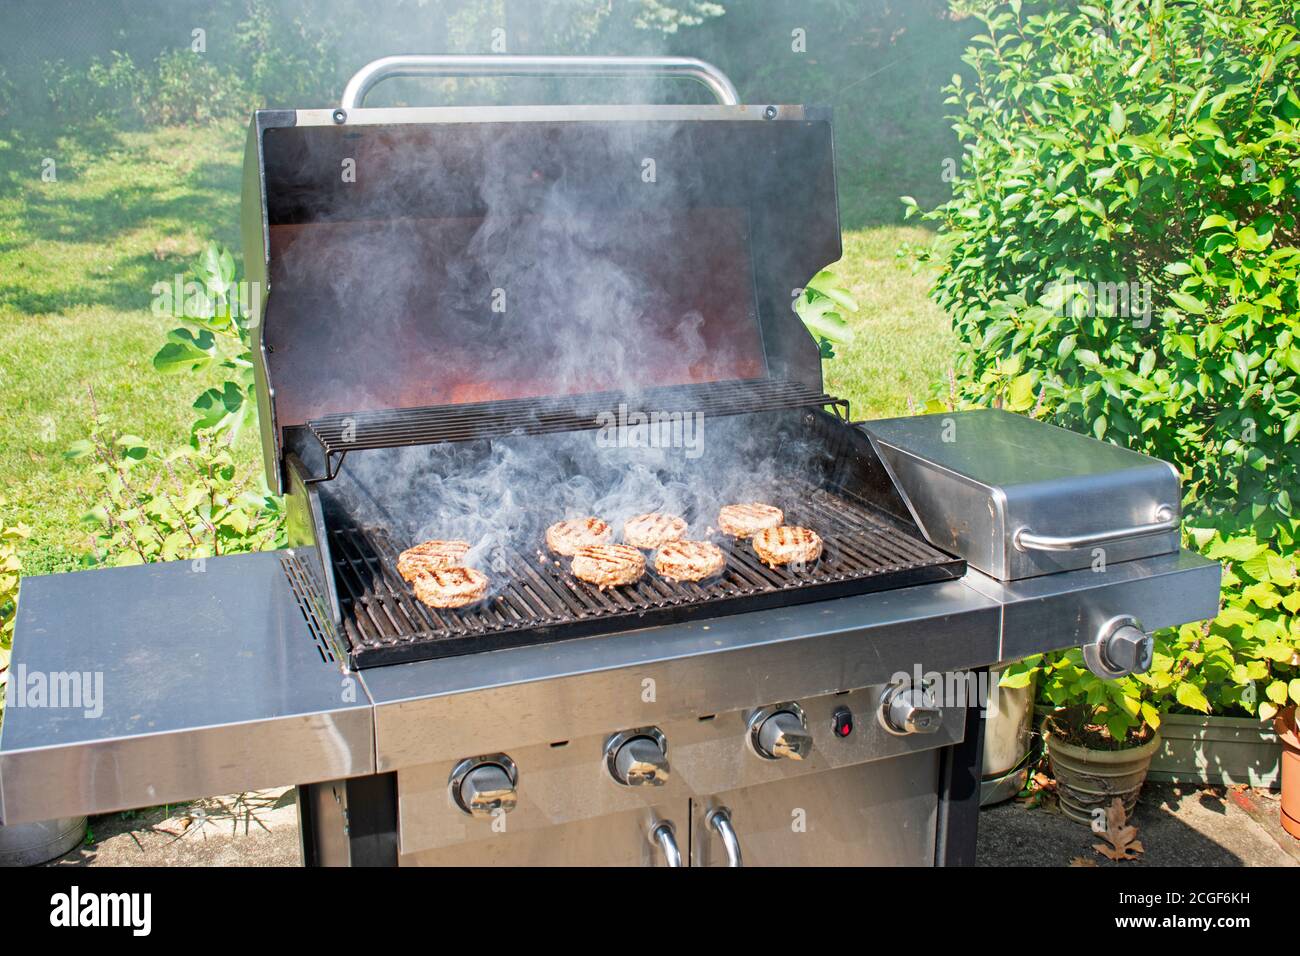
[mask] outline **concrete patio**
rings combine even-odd
[[[1098,837],[1054,811],[1013,802],[983,810],[980,821],[979,864],[990,866],[1173,866],[1300,866],[1300,843],[1287,835],[1278,824],[1278,797],[1269,791],[1147,785],[1132,821],[1146,850],[1138,861],[1113,863],[1091,849]],[[299,859],[296,810],[292,788],[218,797],[185,805],[91,818],[91,840],[50,865],[63,866],[297,866]]]

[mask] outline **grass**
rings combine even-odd
[[[4,425],[0,430],[0,475],[15,518],[33,529],[22,555],[26,575],[68,570],[88,547],[89,535],[78,519],[89,507],[90,475],[85,461],[64,461],[62,452],[85,433],[93,416],[89,390],[100,412],[159,447],[171,447],[187,439],[192,399],[209,383],[200,376],[163,377],[150,364],[173,320],[151,314],[152,284],[181,272],[210,237],[236,247],[243,130],[232,124],[205,128],[120,132],[97,128],[51,133],[0,131],[0,384]],[[944,375],[952,343],[945,317],[926,297],[927,280],[895,262],[895,251],[902,242],[926,242],[925,230],[880,225],[844,233],[845,256],[834,269],[862,306],[850,319],[858,338],[825,367],[828,391],[849,399],[858,419],[904,414],[909,399],[922,400],[931,382]],[[237,452],[242,463],[259,467],[260,453],[252,431],[245,433]],[[57,180],[41,180],[42,160],[54,158]]]
[[[151,314],[152,285],[182,272],[209,237],[233,244],[237,227],[242,130],[233,126],[120,133],[100,128],[46,135],[30,130],[0,132],[0,387],[3,391],[4,428],[0,429],[0,475],[15,518],[33,529],[22,555],[26,575],[68,569],[88,547],[88,535],[78,519],[90,507],[85,489],[91,485],[86,461],[64,461],[62,452],[85,433],[93,417],[90,389],[99,412],[162,448],[187,439],[193,398],[210,383],[199,376],[163,377],[150,362],[173,320]],[[43,181],[41,173],[46,157],[54,159],[55,181]],[[251,463],[256,452],[252,440],[241,442],[240,457]]]
[[[946,316],[926,295],[932,277],[928,271],[916,272],[896,258],[896,251],[906,243],[918,245],[930,242],[931,233],[916,227],[878,226],[844,233],[844,256],[832,269],[859,304],[859,312],[844,316],[854,330],[854,342],[836,346],[836,357],[822,364],[827,392],[849,400],[854,419],[871,419],[907,414],[910,401],[919,406],[927,399],[931,384],[946,377],[956,343]]]

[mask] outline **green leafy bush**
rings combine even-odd
[[[173,449],[154,450],[145,439],[117,428],[96,410],[88,436],[74,443],[65,454],[70,459],[86,459],[99,486],[94,493],[95,505],[84,518],[95,529],[96,547],[83,563],[120,565],[254,551],[285,546],[283,502],[268,491],[261,471],[239,471],[230,450],[240,433],[256,416],[247,316],[255,312],[254,291],[237,283],[233,257],[222,247],[209,243],[182,284],[181,302],[175,302],[174,285],[164,282],[155,287],[155,309],[182,313],[185,324],[173,329],[152,362],[161,374],[180,374],[215,368],[226,370],[230,378],[204,390],[192,404],[196,413],[189,443]]]
[[[174,284],[162,282],[155,286],[155,310],[181,316],[186,323],[167,332],[166,342],[153,359],[154,368],[162,374],[184,374],[215,367],[226,370],[230,377],[219,385],[208,388],[192,404],[198,415],[192,426],[192,434],[207,428],[235,439],[243,428],[255,419],[256,411],[251,348],[247,317],[257,309],[254,299],[261,291],[237,283],[234,258],[226,248],[210,242],[187,275],[177,303]]]
[[[1150,672],[1114,680],[1102,680],[1088,669],[1078,648],[1057,654],[1033,656],[1006,668],[999,683],[1004,687],[1023,688],[1036,678],[1039,695],[1058,708],[1074,709],[1074,727],[1089,744],[1100,748],[1119,747],[1131,742],[1144,726],[1157,730],[1160,725],[1160,708],[1177,684],[1176,675],[1153,666]]]
[[[338,10],[333,16],[321,16],[295,5],[274,4],[268,0],[248,0],[245,6],[245,17],[235,25],[236,69],[260,106],[289,107],[329,104],[337,97],[344,81],[338,64],[350,61],[339,48],[339,22],[346,22],[349,11]]]
[[[52,61],[44,65],[44,83],[50,104],[56,112],[70,118],[109,120],[125,125],[134,125],[146,119],[149,99],[147,76],[139,70],[129,54],[114,52],[105,60],[93,59],[86,68],[73,67],[61,60]]]
[[[205,428],[194,435],[194,444],[160,452],[153,450],[143,438],[112,428],[107,418],[96,414],[89,437],[74,444],[67,453],[68,458],[89,458],[99,485],[96,503],[83,519],[95,528],[96,548],[84,563],[120,566],[160,560],[195,559],[283,546],[282,502],[266,490],[261,474],[239,474],[230,451],[230,437]]]
[[[149,101],[145,106],[154,116],[145,118],[166,125],[204,123],[228,117],[242,117],[248,110],[248,94],[237,76],[221,68],[206,57],[186,50],[175,50],[162,53],[156,61],[156,71],[148,80]]]
[[[794,307],[801,320],[818,341],[821,356],[828,359],[835,357],[834,343],[846,344],[853,341],[853,331],[844,319],[842,313],[847,312],[852,313],[858,311],[858,305],[849,292],[838,284],[836,275],[830,270],[822,270],[815,275],[795,299]]]
[[[1225,564],[1222,611],[1214,622],[1158,634],[1156,664],[1146,681],[1171,681],[1174,706],[1205,712],[1245,712],[1267,717],[1289,697],[1300,701],[1300,579],[1296,575],[1297,469],[1300,464],[1300,240],[1300,48],[1293,0],[1120,0],[1096,6],[983,1],[953,5],[979,18],[985,27],[965,56],[974,82],[955,76],[946,91],[965,150],[952,198],[922,217],[938,224],[939,236],[928,257],[941,267],[933,297],[952,314],[960,343],[952,382],[931,406],[1000,405],[1174,462],[1182,475],[1187,542]]]
[[[266,0],[250,0],[243,9],[244,17],[233,25],[234,42],[211,52],[196,52],[188,46],[164,50],[151,60],[138,63],[129,53],[114,51],[103,59],[95,57],[85,66],[58,61],[45,64],[43,79],[48,101],[55,111],[67,119],[108,121],[123,126],[172,125],[202,123],[231,118],[246,119],[249,112],[269,98],[296,104],[321,100],[326,87],[334,85],[337,51],[331,49],[329,28],[306,26],[304,17],[286,12],[275,16]]]
[[[7,71],[0,65],[0,120],[8,117],[13,110],[14,96],[14,84],[9,80]]]
[[[48,98],[55,111],[68,118],[108,120],[123,126],[170,125],[205,122],[244,115],[248,109],[248,94],[238,76],[201,55],[185,50],[164,51],[146,68],[139,67],[128,54],[113,52],[106,60],[93,59],[86,69],[73,68],[59,60],[45,66],[45,82]]]

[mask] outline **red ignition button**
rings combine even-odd
[[[851,711],[845,707],[840,707],[833,713],[832,720],[833,731],[836,736],[842,738],[848,737],[853,732],[853,716]]]

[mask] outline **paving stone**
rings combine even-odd
[[[1076,859],[1102,866],[1300,866],[1296,850],[1279,842],[1275,834],[1244,808],[1223,788],[1199,788],[1147,783],[1132,820],[1145,851],[1137,861],[1110,862],[1091,848],[1099,839],[1089,829],[1055,812],[1010,802],[981,811],[977,861],[979,865],[1024,866],[1068,866]],[[1245,793],[1264,820],[1277,815],[1277,797],[1265,791],[1251,790]]]

